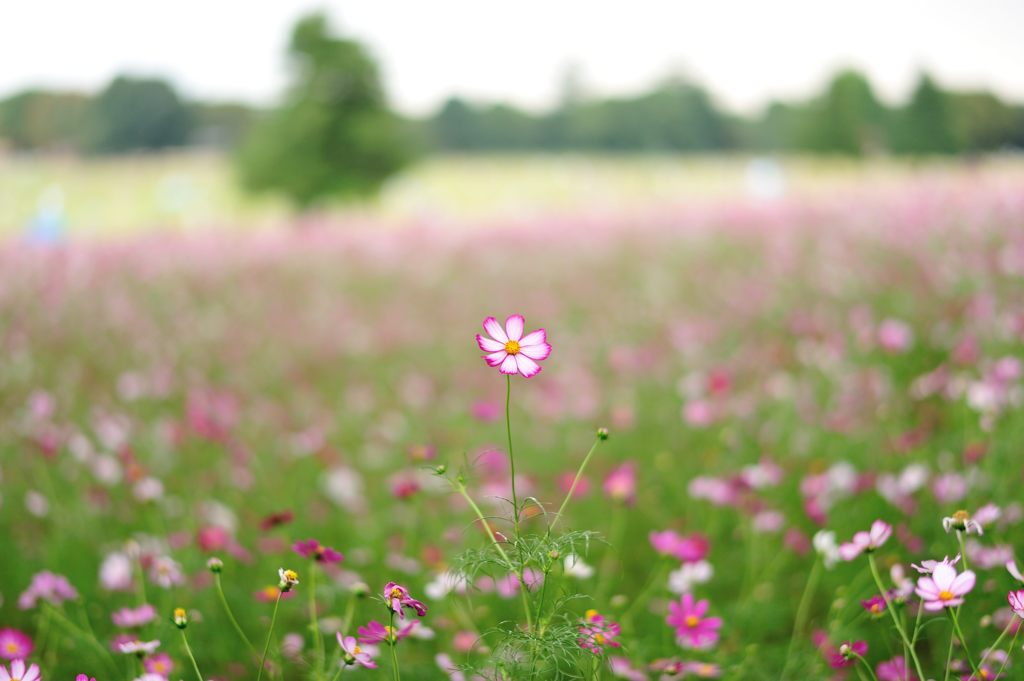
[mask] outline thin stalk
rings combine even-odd
[[[184,629],[179,629],[186,652],[190,660],[198,681],[205,681],[198,667],[196,660],[188,642],[186,634]]]
[[[315,562],[310,565],[309,607],[310,623],[314,644],[315,665],[314,669],[316,678],[323,678],[323,667],[325,659],[325,654],[323,641],[318,622],[318,617],[316,601],[316,579],[317,571]]]
[[[257,681],[260,681],[264,668],[267,655],[275,626],[279,606],[283,592],[279,589],[277,597],[275,601],[270,627],[268,631],[265,644],[261,658],[260,664],[257,677]]]
[[[516,477],[515,464],[513,450],[510,414],[511,380],[511,375],[506,373],[507,385],[505,407],[506,424],[508,447],[508,453],[510,465],[511,485],[514,519],[514,532],[518,542],[520,536],[519,511],[517,492],[516,489]]]
[[[874,671],[868,662],[860,655],[856,653],[851,651],[851,653],[864,667],[867,671],[870,677],[874,681],[878,681],[877,677]]]
[[[956,534],[960,550],[962,563],[965,571],[970,569],[967,554],[963,532],[957,529]]]
[[[598,436],[587,453],[577,471],[569,489],[554,518],[548,528],[549,535],[554,526],[561,518],[565,509],[570,501],[586,467],[600,443],[602,442],[602,438]]]
[[[955,631],[973,672],[976,678],[982,678],[977,666],[974,663],[958,621],[958,615],[955,609],[947,608],[947,609],[953,622]]]
[[[1018,626],[1010,645],[1007,656],[1003,661],[1001,666],[994,678],[1000,678],[1004,670],[1008,663],[1017,642],[1021,630],[1024,626]]]
[[[988,649],[984,651],[981,659],[979,662],[979,668],[984,666],[986,660],[993,650],[997,650],[1012,626],[1016,623],[1016,617],[1012,617],[997,639]]]
[[[88,641],[95,651],[103,660],[108,669],[117,669],[110,652],[94,635],[86,631],[72,620],[62,611],[47,601],[43,600],[43,608],[47,618],[51,618],[70,630],[79,634]]]
[[[815,561],[807,580],[795,615],[794,626],[787,654],[787,658],[780,678],[785,679],[790,668],[790,664],[793,659],[793,652],[797,641],[801,636],[805,627],[812,595],[816,592],[821,573],[822,561],[819,556]]]
[[[220,573],[214,573],[215,585],[219,599],[234,629],[238,635],[250,650],[254,657],[260,654],[240,626],[229,605],[223,590],[222,586]]]
[[[391,611],[390,616],[390,622],[388,630],[390,642],[393,671],[395,681],[399,681],[401,679],[397,654],[397,638],[394,632],[394,611]]]
[[[895,612],[891,599],[890,599],[879,574],[873,553],[868,553],[868,560],[871,573],[883,599],[886,604],[886,609],[889,613],[901,637],[904,644],[908,650],[913,661],[919,678],[924,679],[928,678],[924,673],[919,659],[915,649]]]

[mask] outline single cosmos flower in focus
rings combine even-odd
[[[509,375],[520,374],[525,378],[531,378],[542,370],[538,362],[547,359],[551,351],[551,347],[546,341],[546,331],[542,328],[523,336],[525,320],[520,314],[507,317],[504,330],[494,317],[485,318],[483,328],[490,337],[477,334],[476,339],[481,350],[486,353],[483,357],[489,366],[498,368],[501,373]]]
[[[857,532],[850,542],[844,543],[839,548],[840,556],[847,561],[851,561],[863,552],[872,552],[884,544],[892,534],[892,526],[881,520],[877,520],[872,523],[870,530]]]
[[[938,563],[934,569],[931,575],[922,577],[918,580],[917,595],[922,599],[924,608],[930,611],[936,611],[961,605],[964,601],[963,597],[973,589],[976,579],[973,571],[967,570],[958,575],[955,567],[946,563]]]
[[[419,600],[412,598],[407,588],[394,582],[389,582],[385,585],[384,592],[384,596],[387,607],[401,618],[405,618],[404,611],[406,607],[414,610],[420,618],[425,615],[427,610],[426,606]]]

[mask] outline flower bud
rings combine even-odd
[[[598,428],[596,435],[598,439],[602,441],[606,441],[609,437],[609,430],[605,427]]]
[[[216,557],[211,557],[207,562],[207,566],[208,570],[212,573],[217,574],[221,573],[223,568],[223,561]]]
[[[180,629],[185,629],[188,624],[188,619],[186,609],[179,607],[174,609],[172,619],[173,623]]]

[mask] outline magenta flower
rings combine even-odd
[[[18,604],[20,609],[27,610],[35,607],[40,599],[47,601],[56,606],[61,605],[64,601],[78,598],[78,593],[65,577],[48,571],[44,571],[35,574],[29,586],[19,597]]]
[[[866,600],[861,601],[863,608],[873,615],[878,616],[886,610],[886,600],[880,595],[877,594]]]
[[[389,582],[385,585],[384,592],[384,597],[388,608],[400,617],[404,619],[404,609],[409,608],[414,610],[420,618],[425,615],[427,610],[426,606],[419,600],[412,598],[407,588],[393,582]]]
[[[649,534],[650,543],[658,554],[674,557],[685,563],[692,563],[700,561],[707,557],[710,547],[710,542],[704,535],[696,534],[685,536],[679,534],[672,529],[659,532],[653,531]]]
[[[876,520],[872,524],[869,532],[861,531],[856,533],[850,542],[842,544],[839,548],[840,556],[847,561],[853,560],[863,552],[872,552],[884,544],[892,534],[892,526],[881,520]]]
[[[0,665],[0,681],[40,681],[40,671],[37,664],[33,664],[26,669],[26,663],[21,659],[14,659],[10,665],[10,671],[4,666]]]
[[[925,610],[937,611],[947,607],[954,607],[960,605],[964,602],[963,596],[970,592],[975,584],[975,575],[972,571],[968,570],[958,575],[956,569],[951,565],[944,563],[938,563],[931,575],[919,578],[916,593],[922,599]]]
[[[337,563],[343,560],[343,555],[334,549],[323,545],[316,539],[309,539],[305,541],[296,541],[293,546],[293,550],[299,555],[305,558],[311,558],[318,562],[329,564]]]
[[[148,604],[144,604],[136,608],[124,608],[113,613],[111,616],[113,622],[116,626],[124,628],[134,628],[143,626],[155,619],[157,613],[154,606]]]
[[[358,628],[359,638],[359,642],[365,645],[374,645],[380,643],[385,643],[396,642],[408,636],[418,623],[417,621],[411,622],[396,631],[389,626],[384,625],[378,621],[372,620],[364,627],[362,626]]]
[[[594,609],[590,609],[585,613],[584,618],[580,621],[578,643],[580,647],[596,655],[601,655],[605,647],[617,648],[622,647],[620,643],[614,640],[620,633],[620,625],[605,618]]]
[[[1010,606],[1014,613],[1020,618],[1024,619],[1024,590],[1013,590],[1008,593],[1007,597]]]
[[[906,662],[903,656],[896,656],[889,660],[881,662],[877,665],[876,672],[878,681],[919,681],[918,677],[911,671],[907,669]]]
[[[95,677],[89,677],[88,675],[84,674],[78,674],[75,681],[96,681]]]
[[[170,656],[166,653],[158,653],[146,657],[143,661],[143,666],[146,672],[152,674],[156,674],[168,680],[174,667],[174,664]]]
[[[32,639],[26,634],[18,630],[11,628],[0,629],[0,657],[7,660],[22,659],[27,658],[31,653],[34,647]]]
[[[611,472],[606,478],[603,484],[604,493],[613,500],[622,502],[630,506],[635,502],[637,485],[636,464],[632,461],[626,461]]]
[[[843,642],[837,650],[830,650],[825,653],[832,668],[837,669],[854,666],[856,660],[856,656],[864,656],[868,650],[868,645],[866,641]]]
[[[551,347],[546,341],[546,331],[542,328],[523,336],[525,320],[520,314],[507,317],[504,330],[494,317],[486,317],[482,326],[490,338],[477,334],[476,339],[481,350],[486,353],[483,357],[489,366],[498,367],[501,373],[509,375],[520,374],[525,378],[531,378],[542,370],[538,362],[547,359],[551,351]]]
[[[345,637],[339,631],[336,635],[338,643],[343,652],[343,659],[346,665],[358,664],[366,668],[372,669],[378,667],[369,653],[360,647],[355,637],[349,636]]]
[[[634,667],[628,658],[620,656],[614,656],[609,658],[610,669],[613,676],[626,679],[629,681],[647,681],[648,677],[644,672]]]
[[[710,603],[706,600],[695,602],[692,594],[684,593],[679,602],[673,601],[669,603],[669,614],[666,619],[667,624],[675,628],[678,644],[685,648],[706,649],[715,645],[719,637],[718,631],[723,623],[718,617],[704,618]]]

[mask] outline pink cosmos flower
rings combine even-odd
[[[364,627],[362,626],[358,628],[359,638],[359,642],[365,645],[373,645],[378,643],[389,642],[393,638],[396,642],[408,636],[414,628],[418,625],[418,621],[414,621],[402,627],[396,631],[389,626],[384,625],[376,620],[372,620]]]
[[[710,547],[710,542],[704,535],[698,534],[683,536],[672,530],[666,530],[660,532],[652,531],[649,536],[650,542],[657,553],[674,557],[685,563],[699,562],[707,557]]]
[[[590,609],[585,614],[579,625],[579,635],[577,642],[580,647],[598,656],[602,654],[604,647],[618,648],[622,645],[614,640],[620,633],[620,625],[607,619],[596,610]]]
[[[76,681],[96,681],[95,677],[90,677],[85,674],[78,674],[76,677]]]
[[[620,656],[614,656],[609,658],[610,669],[613,676],[626,679],[629,681],[647,681],[647,675],[634,667],[628,658]]]
[[[892,526],[881,520],[876,520],[872,524],[869,532],[861,531],[856,533],[850,542],[842,544],[839,548],[840,556],[847,561],[851,561],[863,552],[872,552],[884,544],[892,534]]]
[[[840,645],[838,649],[830,649],[825,651],[830,665],[833,669],[837,669],[854,666],[856,660],[856,656],[864,656],[868,650],[868,644],[864,641],[855,641],[851,642],[845,642]]]
[[[669,614],[666,619],[666,623],[675,628],[678,642],[684,648],[707,649],[715,645],[719,637],[718,631],[723,623],[718,617],[704,618],[709,606],[709,601],[705,600],[695,602],[692,594],[684,593],[679,602],[673,601],[669,603]]]
[[[897,656],[889,660],[880,662],[876,668],[876,672],[878,681],[920,681],[914,673],[907,669],[906,662],[903,656]]]
[[[165,679],[170,678],[170,675],[174,668],[174,664],[170,656],[166,653],[159,653],[146,657],[143,661],[143,665],[146,672],[159,675]]]
[[[427,610],[426,606],[419,600],[412,598],[407,588],[394,582],[389,582],[385,585],[384,592],[384,597],[388,608],[404,620],[404,609],[408,608],[412,609],[421,617],[425,615]]]
[[[872,615],[879,616],[886,610],[886,601],[881,595],[875,594],[871,598],[861,601],[862,607]]]
[[[351,636],[344,637],[339,631],[336,635],[338,643],[343,652],[343,659],[346,665],[358,664],[366,668],[375,669],[377,665],[372,658],[370,653],[360,647],[356,638]]]
[[[321,544],[315,539],[310,539],[303,541],[296,541],[292,548],[299,555],[306,558],[311,558],[318,562],[329,564],[337,563],[343,560],[343,555],[334,549]]]
[[[942,564],[946,564],[954,567],[961,559],[961,555],[957,554],[953,559],[949,559],[949,557],[945,556],[942,561],[930,560],[925,560],[918,564],[910,564],[919,574],[931,574],[937,565]]]
[[[903,321],[889,318],[882,321],[878,329],[878,342],[881,348],[887,352],[894,353],[899,353],[908,349],[911,345],[913,341],[913,333],[910,327]]]
[[[0,657],[7,660],[22,659],[27,658],[31,653],[33,649],[33,641],[29,636],[18,630],[11,628],[0,629]]]
[[[606,495],[613,500],[623,502],[628,505],[632,505],[635,501],[637,484],[636,465],[634,461],[626,461],[611,472],[606,478],[603,484],[603,488]]]
[[[1005,562],[1005,566],[1007,570],[1014,579],[1019,582],[1024,583],[1024,576],[1019,569],[1015,561],[1011,559]]]
[[[1011,590],[1007,596],[1010,607],[1017,616],[1024,619],[1024,590]]]
[[[21,659],[14,659],[10,665],[10,671],[4,666],[0,665],[0,681],[40,681],[40,671],[38,665],[33,664],[26,669],[26,663]]]
[[[111,616],[113,622],[116,626],[124,628],[134,628],[143,626],[155,619],[157,613],[154,606],[148,604],[144,604],[136,608],[124,608],[113,613]]]
[[[542,370],[538,362],[547,359],[551,351],[551,347],[546,341],[546,331],[542,328],[523,336],[525,320],[520,314],[507,317],[504,330],[494,317],[486,317],[482,326],[490,338],[477,334],[476,339],[481,350],[486,353],[484,358],[489,366],[498,367],[501,373],[509,375],[520,374],[525,378],[531,378]]]
[[[56,606],[61,605],[64,601],[78,598],[78,593],[65,577],[48,571],[44,571],[35,574],[28,588],[19,597],[18,604],[20,609],[27,610],[35,607],[40,599],[45,600]]]
[[[967,570],[958,575],[955,567],[946,563],[939,563],[935,567],[931,575],[919,578],[916,593],[922,599],[925,610],[936,611],[960,605],[964,602],[963,596],[970,592],[975,584],[975,575],[972,571]]]

